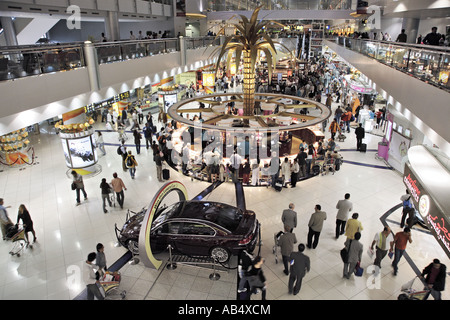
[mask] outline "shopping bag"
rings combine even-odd
[[[364,269],[360,266],[360,262],[358,262],[355,268],[354,272],[355,276],[361,277],[363,274]]]
[[[368,254],[370,258],[372,258],[374,254],[374,252],[370,247],[367,251],[367,255]]]

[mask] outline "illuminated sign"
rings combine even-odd
[[[412,197],[411,198],[413,201],[420,214],[424,219],[428,226],[430,231],[444,250],[446,254],[450,257],[450,231],[448,228],[449,222],[447,216],[436,203],[433,198],[419,182],[408,164],[406,164],[405,167],[403,181],[407,187]]]
[[[411,178],[411,174],[409,174],[403,177],[403,181],[407,187],[416,203],[417,204],[419,203],[420,191],[420,190],[417,185],[417,180],[412,177]]]
[[[427,222],[434,234],[443,249],[446,251],[447,255],[449,255],[450,249],[450,235],[449,231],[446,227],[446,222],[443,217],[438,217],[440,216],[436,215],[429,214],[427,217]]]

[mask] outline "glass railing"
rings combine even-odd
[[[39,46],[0,47],[0,81],[47,73],[71,70],[85,66],[83,51],[83,44],[63,44],[65,45]]]
[[[352,0],[211,0],[208,4],[208,11],[252,11],[259,6],[262,6],[262,10],[351,10]]]
[[[84,55],[84,42],[68,43],[53,45],[41,45],[6,47],[0,47],[0,81],[10,80],[30,76],[48,73],[72,70],[86,66]],[[141,58],[156,55],[180,51],[180,40],[177,38],[166,38],[164,39],[157,39],[126,41],[106,42],[98,42],[93,44],[97,56],[97,60],[99,64],[109,63]],[[190,38],[184,38],[186,49],[193,49],[220,44],[220,40],[213,37]]]
[[[176,38],[169,38],[165,39],[160,39],[140,40],[98,43],[94,44],[97,53],[98,63],[100,64],[127,60],[151,56],[161,54],[179,51],[179,40]]]
[[[382,63],[442,89],[450,92],[450,83],[449,79],[450,71],[450,47],[421,45],[363,39],[356,39],[344,37],[338,37],[336,43],[347,48],[377,60]]]

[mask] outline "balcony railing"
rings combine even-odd
[[[375,59],[380,62],[428,83],[450,92],[450,82],[449,78],[450,72],[450,47],[424,45],[362,39],[355,39],[344,37],[338,37],[336,43],[341,46],[369,57]]]
[[[211,0],[208,4],[208,11],[252,11],[259,6],[262,6],[262,10],[351,10],[352,0]]]
[[[86,66],[84,51],[84,42],[56,45],[39,45],[7,47],[0,47],[0,81],[3,81],[42,74],[56,72],[72,70]],[[127,60],[180,51],[180,38],[166,38],[164,39],[157,39],[126,41],[106,42],[99,42],[93,44],[99,64],[118,62]],[[186,49],[194,49],[220,43],[219,39],[214,41],[215,37],[204,37],[200,38],[183,38]]]

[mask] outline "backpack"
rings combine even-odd
[[[127,167],[132,167],[133,165],[133,158],[132,156],[128,156],[126,160],[126,163]]]

